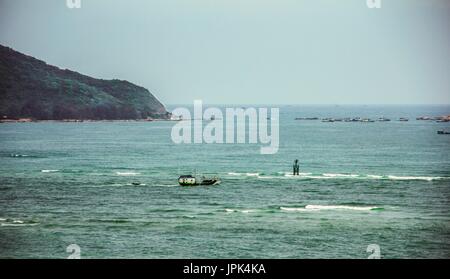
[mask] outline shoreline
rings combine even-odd
[[[160,122],[164,121],[165,122],[170,122],[177,121],[179,120],[165,119],[133,119],[111,120],[95,120],[91,119],[81,120],[72,119],[60,120],[38,120],[23,118],[25,119],[6,119],[0,120],[0,124],[15,123],[49,123],[53,122],[62,123],[83,123],[104,122]]]

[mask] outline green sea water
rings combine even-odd
[[[81,258],[366,258],[371,254],[366,251],[368,244],[379,244],[382,258],[450,258],[450,135],[437,135],[436,130],[450,129],[450,124],[414,120],[421,115],[437,116],[450,114],[449,106],[280,106],[280,149],[276,155],[260,155],[260,145],[240,144],[173,144],[170,135],[174,122],[107,122],[61,123],[55,122],[0,124],[0,258],[67,258],[67,245],[76,244],[81,248]],[[201,173],[219,175],[223,181],[220,185],[204,187],[181,187],[176,183],[179,174],[188,174],[195,170]],[[295,121],[295,117],[358,117],[378,118],[382,116],[391,118],[392,122],[358,123],[323,123],[319,121]],[[300,176],[291,176],[291,165],[296,158],[300,160]],[[409,123],[396,121],[401,117],[410,117]]]

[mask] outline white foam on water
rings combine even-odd
[[[363,211],[367,211],[377,209],[379,209],[379,207],[367,206],[355,206],[335,205],[308,205],[304,207],[280,207],[280,210],[284,211],[293,212],[306,212],[311,211],[330,210],[350,210]]]
[[[241,176],[254,177],[260,179],[318,179],[360,179],[383,180],[417,180],[430,181],[444,179],[450,179],[450,177],[446,177],[410,176],[397,176],[391,175],[387,176],[372,174],[359,174],[337,173],[332,173],[314,174],[307,172],[303,173],[299,173],[299,175],[294,175],[289,172],[277,172],[277,174],[282,176],[272,175],[263,175],[259,173],[243,173],[229,172],[228,175],[237,176]]]
[[[135,176],[141,174],[137,172],[116,172],[117,175],[122,176]]]
[[[355,206],[335,205],[308,205],[304,208],[306,209],[317,210],[354,210],[365,211],[369,210],[378,209],[378,207],[368,206]]]
[[[112,184],[110,184],[102,185],[94,186],[97,187],[117,187],[124,186],[124,184],[116,183]]]
[[[27,224],[13,223],[1,223],[1,226],[8,227],[16,227],[31,226],[35,226],[38,224],[36,223]]]
[[[252,213],[256,211],[257,210],[247,209],[243,210],[233,209],[228,209],[228,208],[224,210],[228,213],[237,213],[235,212],[244,213]]]
[[[397,176],[389,175],[388,178],[392,180],[420,180],[431,181],[436,180],[443,179],[443,177],[434,177],[416,176]]]
[[[258,176],[259,179],[277,179],[280,177],[272,176]]]
[[[260,176],[260,173],[243,173],[229,172],[228,175],[235,176],[241,176],[256,177]]]
[[[243,176],[241,175],[252,176],[259,176],[259,172],[248,172],[244,173],[238,172],[229,172],[228,175]]]
[[[11,154],[11,157],[29,157],[29,155],[23,154]]]
[[[299,173],[299,175],[294,175],[291,173],[287,173],[286,172],[285,177],[299,179],[327,179],[346,178],[359,178],[359,175],[353,174],[339,174],[327,173],[320,175],[314,175],[311,173]]]
[[[0,220],[2,223],[0,225],[3,226],[15,227],[24,226],[34,226],[38,224],[33,222],[27,223],[24,221],[17,219],[13,220],[15,219],[4,218],[0,218]]]
[[[305,208],[296,208],[284,207],[280,207],[280,210],[285,211],[293,212],[298,211],[296,212],[301,211],[299,212],[304,211],[311,211],[313,210],[309,210]]]
[[[59,172],[59,170],[50,170],[44,169],[46,170],[41,170],[42,173],[50,173]]]
[[[330,177],[347,178],[354,178],[359,177],[359,175],[353,174],[338,174],[330,173],[326,173],[322,175],[326,177]]]
[[[298,176],[294,176],[292,173],[288,172],[285,172],[281,173],[285,175],[283,176],[290,177],[300,177],[309,176],[313,174],[311,173],[304,173],[300,172]]]
[[[147,186],[147,184],[143,183],[127,183],[126,186]]]
[[[327,176],[315,175],[307,175],[303,176],[298,176],[298,178],[316,179],[335,179],[336,177]]]

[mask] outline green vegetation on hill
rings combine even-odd
[[[135,85],[127,81],[117,80],[105,80],[92,78],[69,70],[63,70],[36,59],[0,45],[0,118],[32,118],[40,120],[85,119],[99,120],[138,119],[152,118],[157,119],[167,119],[170,115],[163,106],[147,89]]]

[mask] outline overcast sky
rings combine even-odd
[[[66,0],[0,0],[0,44],[8,46],[62,68],[68,68],[94,77],[108,79],[124,79],[146,87],[166,104],[192,103],[194,99],[201,99],[206,103],[221,104],[450,104],[450,0],[382,0],[382,9],[368,9],[365,0],[144,0],[82,0],[82,9],[67,9]]]

